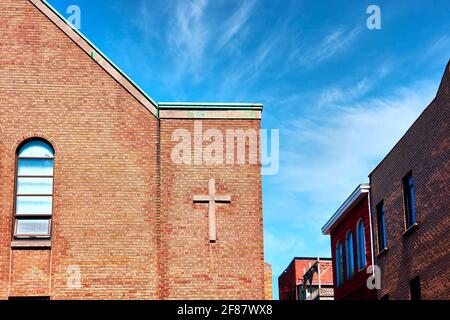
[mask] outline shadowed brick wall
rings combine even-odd
[[[377,226],[376,207],[383,199],[385,210],[387,250],[376,256],[376,263],[382,268],[382,287],[378,294],[378,298],[388,294],[390,299],[410,299],[409,281],[416,276],[420,277],[422,299],[450,299],[450,156],[450,102],[449,83],[450,65],[447,65],[437,96],[425,110],[397,144],[371,174],[371,201],[374,225]],[[405,217],[404,213],[402,179],[410,170],[414,179],[415,205],[417,227],[405,233]],[[377,241],[378,234],[375,226],[375,254],[379,252]]]

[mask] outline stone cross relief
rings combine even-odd
[[[217,238],[216,215],[216,203],[224,203],[231,204],[231,195],[217,195],[216,190],[215,179],[211,178],[208,183],[208,195],[193,195],[193,203],[208,203],[209,229],[209,233],[210,243],[215,243]]]

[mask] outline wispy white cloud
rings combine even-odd
[[[206,0],[190,0],[178,2],[175,9],[175,13],[171,18],[165,33],[167,37],[167,42],[169,46],[169,53],[173,55],[173,59],[176,63],[175,72],[169,76],[172,82],[177,81],[177,76],[186,78],[188,76],[195,82],[201,81],[208,71],[216,65],[224,53],[223,48],[235,42],[240,36],[240,41],[245,41],[247,33],[242,31],[249,20],[253,11],[257,4],[256,0],[250,0],[242,2],[230,15],[228,19],[223,22],[219,23],[214,19],[210,19],[216,13],[214,7]],[[228,73],[233,79],[239,80],[243,71],[242,69],[235,72]],[[267,52],[269,50],[266,46],[263,51]],[[256,61],[261,61],[263,57]],[[258,67],[254,64],[254,68]]]
[[[240,61],[235,65],[233,67],[231,71],[227,73],[222,83],[220,91],[222,95],[227,95],[231,91],[242,85],[243,81],[248,84],[252,80],[256,79],[273,63],[273,59],[279,58],[279,55],[272,55],[282,42],[284,38],[284,36],[274,32],[258,45],[251,55]]]
[[[343,84],[339,86],[335,85],[323,89],[318,96],[318,107],[330,106],[347,102],[354,102],[363,97],[372,90],[375,85],[376,85],[389,74],[391,70],[391,66],[387,64],[383,64],[375,69],[369,76],[364,76],[356,81],[357,82]]]
[[[178,2],[175,10],[175,14],[169,24],[169,28],[167,32],[169,47],[173,50],[177,57],[177,69],[180,74],[187,71],[197,75],[197,68],[201,65],[207,45],[210,40],[210,34],[208,26],[204,21],[204,16],[207,5],[207,0],[191,0]]]
[[[301,250],[305,248],[305,242],[291,233],[283,233],[282,231],[275,233],[267,228],[264,238],[265,244],[265,250],[269,252],[277,252],[278,255],[286,255],[291,258],[294,252],[301,252]]]
[[[321,107],[327,105],[338,103],[345,101],[352,100],[360,97],[369,91],[372,85],[372,84],[368,78],[363,78],[355,84],[353,87],[345,89],[342,87],[338,87],[334,86],[324,89],[320,94],[318,98],[318,106]]]
[[[421,61],[429,64],[431,60],[437,63],[438,68],[441,68],[442,63],[446,63],[450,57],[450,35],[444,35],[432,40],[429,46],[427,46],[425,50],[421,56]]]
[[[345,29],[341,27],[337,27],[335,30],[329,33],[316,45],[310,44],[307,47],[305,43],[291,54],[291,59],[296,60],[299,65],[303,67],[311,67],[321,63],[322,62],[329,59],[349,47],[349,46],[360,33],[363,29],[359,26],[351,29]]]
[[[218,49],[222,48],[236,36],[249,19],[254,8],[256,0],[251,0],[245,1],[242,4],[227,21],[223,27],[224,31],[220,37],[218,41]]]
[[[142,30],[142,34],[147,41],[150,41],[154,39],[158,39],[162,36],[158,29],[158,20],[156,19],[154,10],[152,10],[152,7],[148,1],[144,0],[139,0],[139,1],[136,7],[137,13],[137,18],[132,20],[130,23],[136,26]],[[118,10],[123,10],[123,8],[118,7]]]
[[[435,95],[436,86],[428,82],[420,82],[408,87],[402,87],[395,89],[394,93],[380,98],[360,99],[350,99],[344,103],[325,108],[318,114],[309,118],[292,120],[287,123],[283,130],[287,144],[281,154],[280,185],[293,192],[301,192],[312,193],[316,196],[322,194],[333,195],[342,198],[344,193],[355,187],[357,183],[364,182],[376,163],[390,150]],[[297,153],[300,145],[303,153]]]

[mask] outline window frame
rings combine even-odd
[[[364,222],[362,218],[360,218],[357,223],[356,226],[356,235],[357,257],[357,270],[360,271],[366,268],[367,266],[367,254],[366,250],[365,231],[365,227]]]
[[[407,230],[414,226],[416,223],[415,197],[415,192],[414,179],[411,170],[402,178],[403,198],[403,207],[405,223],[405,230]],[[409,183],[411,179],[412,183]]]
[[[343,251],[344,253],[342,242],[340,239],[336,244],[335,248],[336,264],[336,283],[338,288],[342,287],[344,283],[344,266]]]
[[[377,235],[378,253],[380,253],[387,249],[387,241],[386,228],[385,209],[384,202],[383,200],[378,203],[376,207],[377,223]]]
[[[352,230],[348,230],[345,237],[345,243],[346,267],[345,269],[346,273],[346,278],[349,279],[353,278],[353,277],[355,273],[355,269],[354,258],[355,258],[354,253],[354,243]],[[349,240],[349,235],[351,236],[350,241],[351,239],[351,244]],[[351,270],[348,266],[352,266]]]
[[[55,185],[54,181],[55,173],[55,149],[49,141],[41,138],[31,138],[26,140],[25,140],[17,147],[15,157],[15,185],[14,190],[13,213],[13,217],[12,236],[13,240],[51,240],[52,231]],[[18,197],[51,197],[51,214],[17,214],[17,205]],[[19,178],[29,178],[44,179],[51,178],[52,180],[52,190],[51,194],[18,194]],[[52,160],[52,175],[19,175],[19,161],[24,159],[43,160]],[[50,147],[52,151],[52,157],[20,157],[19,153],[25,145],[34,141],[41,141]],[[17,229],[20,220],[48,220],[48,227],[47,234],[17,234]]]

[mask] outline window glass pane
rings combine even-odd
[[[353,247],[353,243],[352,234],[350,231],[347,236],[346,243],[346,254],[347,260],[346,258],[347,270],[347,278],[349,278],[353,275],[354,269],[354,262]]]
[[[362,221],[361,221],[359,225],[359,268],[365,268],[366,266],[366,253],[365,242],[364,225]]]
[[[47,235],[49,234],[49,230],[50,220],[46,219],[40,220],[24,220],[21,219],[17,220],[16,234],[17,236],[26,235]]]
[[[384,205],[382,201],[377,207],[377,211],[378,229],[378,239],[379,251],[382,251],[386,246],[386,232],[385,228],[386,228],[385,224],[384,211]]]
[[[337,261],[336,267],[337,285],[339,288],[342,284],[342,266],[343,268],[342,261],[342,247],[341,243],[339,243],[336,248],[336,263]]]
[[[27,195],[51,195],[53,190],[53,178],[18,178],[17,187],[17,194],[20,195],[26,194]]]
[[[387,247],[386,246],[386,229],[385,222],[384,211],[384,207],[382,210],[381,220],[381,224],[382,240],[383,248]]]
[[[410,212],[411,216],[411,225],[415,224],[415,214],[414,197],[414,187],[411,187],[410,192],[410,208],[411,208]]]
[[[53,159],[45,160],[47,159],[18,159],[18,176],[53,176]]]
[[[22,146],[18,153],[18,157],[44,158],[52,158],[54,157],[54,153],[52,147],[47,143],[43,141],[39,140],[34,140],[29,142]]]
[[[39,214],[46,215],[44,214],[52,215],[52,196],[18,196],[16,203],[16,215],[28,215]]]

